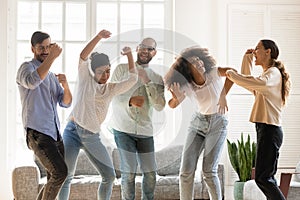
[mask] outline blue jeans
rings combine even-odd
[[[102,181],[98,189],[98,200],[109,200],[111,196],[112,191],[113,183],[115,179],[115,173],[112,162],[106,148],[102,143],[99,134],[92,133],[76,124],[75,122],[69,121],[64,131],[63,135],[63,139],[65,147],[65,159],[68,169],[68,175],[62,187],[58,197],[59,200],[68,200],[70,191],[70,184],[75,172],[77,159],[80,149],[83,149],[89,159],[93,164],[102,177]]]
[[[282,193],[277,184],[275,177],[274,177],[276,173],[279,154],[279,150],[282,144],[283,136],[283,132],[281,127],[262,123],[256,123],[257,141],[257,153],[255,171],[255,181],[258,186],[266,196],[268,200],[286,200]]]
[[[29,149],[33,150],[34,154],[39,160],[45,169],[47,173],[47,182],[40,191],[38,195],[37,200],[52,200],[56,199],[56,197],[67,175],[67,167],[64,160],[64,148],[63,143],[60,136],[57,142],[51,137],[32,129],[28,128],[26,138],[27,144]]]
[[[135,180],[137,169],[137,165],[139,164],[141,171],[143,175],[142,188],[142,200],[154,200],[154,191],[156,183],[156,165],[154,149],[154,142],[153,137],[146,137],[133,135],[118,131],[113,129],[115,141],[119,151],[121,162],[121,174],[122,200],[135,200]]]
[[[202,170],[205,182],[208,188],[209,195],[211,200],[222,200],[222,194],[220,181],[218,177],[218,165],[226,137],[227,131],[227,126],[228,122],[225,116],[219,114],[207,115],[203,115],[199,113],[195,113],[190,124],[188,134],[186,140],[183,151],[180,172],[180,200],[192,200],[194,191],[194,178],[198,160],[200,155],[203,150],[203,157]]]

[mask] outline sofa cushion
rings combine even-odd
[[[171,175],[177,175],[179,174],[181,159],[182,152],[183,146],[181,145],[173,145],[175,146],[170,146],[165,148],[161,150],[156,153],[157,171],[158,175],[162,176]]]
[[[75,176],[78,175],[99,175],[98,171],[96,169],[93,165],[88,158],[86,154],[83,150],[80,150],[77,161],[77,164],[75,172]],[[45,177],[46,175],[46,171],[42,164],[40,162],[38,158],[36,157],[34,157],[34,160],[40,171],[40,175],[41,177]]]
[[[288,195],[288,200],[299,200],[300,198],[300,182],[292,181],[291,181],[289,190]]]
[[[294,174],[293,181],[300,182],[300,163],[299,161],[296,167],[295,172],[298,174]]]
[[[99,175],[98,171],[96,169],[88,158],[86,154],[83,150],[80,150],[77,160],[77,164],[75,172],[75,176],[78,175]]]
[[[157,174],[161,176],[172,175],[177,175],[179,174],[181,158],[181,155],[183,147],[182,145],[174,145],[165,148],[155,153],[155,155],[157,166]],[[118,149],[114,149],[112,153],[113,160],[113,164],[115,168],[117,178],[121,178],[120,167],[120,158],[119,154]],[[141,175],[141,172],[139,168],[137,170],[137,175]]]
[[[21,200],[21,199],[25,200],[26,199],[36,199],[39,190],[38,186],[39,178],[40,175],[36,167],[37,166],[20,166],[22,167],[15,168],[12,173],[12,189],[15,199]]]

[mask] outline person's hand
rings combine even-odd
[[[252,49],[247,49],[246,53],[244,54],[251,54],[256,50]]]
[[[223,114],[225,114],[228,110],[227,102],[226,97],[225,95],[221,95],[218,103],[219,107],[218,109],[218,113]]]
[[[57,78],[59,82],[60,84],[61,82],[62,87],[65,88],[67,87],[68,89],[68,84],[65,74],[55,74],[55,75]]]
[[[61,54],[62,50],[62,49],[58,44],[54,43],[49,45],[51,46],[50,47],[48,56],[55,58],[56,58]]]
[[[134,96],[130,98],[129,103],[130,106],[138,107],[142,107],[144,103],[145,99],[144,96]]]
[[[151,81],[148,76],[145,70],[143,69],[138,69],[138,75],[142,82],[145,84],[149,83]]]
[[[174,82],[176,83],[171,84],[169,90],[171,93],[173,98],[178,100],[180,102],[185,98],[185,94],[184,91],[181,90],[180,85],[181,84]]]
[[[132,54],[131,48],[127,46],[123,47],[123,48],[121,52],[121,55],[128,55]]]
[[[102,30],[98,33],[98,37],[103,38],[109,38],[111,36],[111,32],[104,29]]]

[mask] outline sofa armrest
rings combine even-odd
[[[38,195],[39,185],[40,174],[38,168],[35,166],[22,166],[14,169],[12,173],[12,187],[15,200],[36,199],[37,195]]]
[[[204,179],[202,169],[202,163],[198,164],[197,171],[195,176],[200,175],[200,179],[202,184],[203,184],[201,190],[201,199],[209,199],[209,197],[208,188],[204,182]],[[224,165],[223,163],[219,163],[218,166],[218,175],[221,186],[221,190],[223,198],[224,200],[225,196],[225,172]]]

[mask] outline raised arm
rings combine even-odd
[[[122,81],[115,83],[111,83],[111,87],[113,87],[112,92],[113,90],[113,95],[116,95],[121,94],[127,91],[138,81],[138,77],[136,72],[135,67],[134,61],[131,49],[130,47],[124,47],[121,52],[122,55],[127,56],[128,62],[128,69],[130,73],[129,74],[125,80],[125,77]]]
[[[42,63],[37,70],[38,73],[41,79],[44,80],[48,74],[50,68],[57,57],[61,54],[62,50],[62,48],[57,44],[53,43],[55,44],[50,44],[49,54]]]
[[[243,58],[241,69],[241,74],[247,75],[251,75],[252,73],[252,64],[254,57],[254,53],[253,55],[254,49],[247,49],[247,50]]]
[[[133,57],[132,52],[130,47],[125,46],[122,50],[121,54],[124,55],[126,55],[128,60],[128,70],[131,72],[135,72],[135,66]]]
[[[251,92],[251,93],[255,94],[255,89],[247,87],[249,85],[247,84],[242,86],[238,81],[232,78],[232,76],[240,78],[240,77],[243,78],[248,81],[252,81],[254,80],[259,84],[263,84],[261,85],[265,84],[259,80],[259,78],[255,80],[255,79],[252,75],[251,77],[252,72],[252,68],[254,56],[253,53],[254,50],[252,49],[247,49],[246,53],[244,54],[241,68],[241,72],[240,74],[235,71],[229,70],[226,73],[226,75],[229,79],[233,80],[236,84],[241,86],[245,88]]]
[[[95,47],[99,41],[103,38],[108,38],[112,35],[111,34],[109,31],[105,30],[101,30],[93,39],[89,41],[89,42],[85,47],[80,54],[80,58],[83,60],[87,60],[88,57]]]

